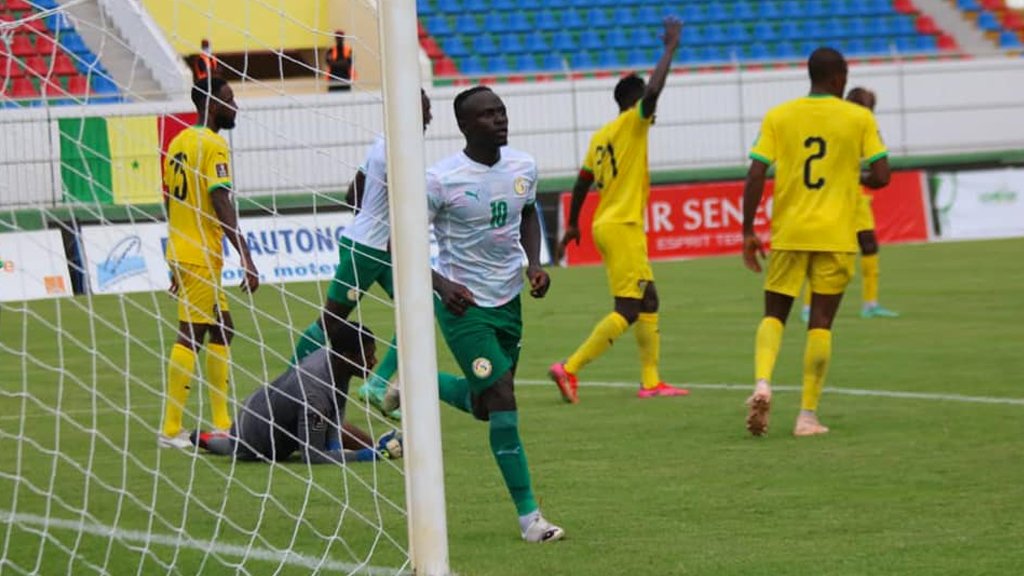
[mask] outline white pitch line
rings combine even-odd
[[[203,540],[196,540],[184,535],[154,534],[132,530],[125,530],[96,523],[56,518],[48,518],[31,514],[15,513],[5,510],[0,510],[0,524],[18,524],[36,527],[46,530],[55,529],[76,531],[95,536],[112,538],[124,542],[192,549],[207,553],[289,565],[329,572],[342,572],[347,574],[388,575],[406,575],[411,573],[395,568],[388,568],[326,560],[316,557],[304,555],[288,550],[278,550],[250,547]]]
[[[845,388],[825,388],[824,393],[853,396],[872,397],[934,401],[942,401],[966,403],[1008,405],[1024,405],[1024,398],[995,397],[985,396],[970,396],[954,394]],[[749,392],[753,390],[753,385],[728,384],[682,383],[681,386],[694,389],[740,391]],[[588,380],[581,383],[581,388],[592,387],[619,388],[635,389],[639,384],[628,382],[601,382]],[[517,380],[516,383],[531,386],[554,386],[550,380]],[[796,386],[772,385],[773,391],[798,392],[803,388]]]

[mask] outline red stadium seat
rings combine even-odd
[[[40,34],[35,36],[35,50],[37,54],[46,55],[51,55],[56,51],[55,47],[55,43],[52,37],[47,34]]]
[[[68,93],[63,88],[57,80],[42,81],[43,92],[43,96],[49,98],[64,98],[68,97]]]
[[[11,45],[11,53],[17,56],[27,56],[35,54],[35,48],[27,35],[21,34],[16,34]]]
[[[913,4],[912,0],[895,0],[893,6],[894,10],[899,13],[904,14],[910,14],[918,12],[916,8]]]
[[[938,38],[938,45],[939,49],[945,51],[949,51],[958,50],[959,48],[954,38],[946,34],[940,34]]]
[[[1024,28],[1024,18],[1022,18],[1021,14],[1017,12],[1007,12],[1003,20],[1003,26],[1009,30],[1020,31]]]
[[[421,38],[421,46],[431,60],[435,60],[443,56],[443,52],[434,40],[430,37]]]
[[[45,77],[49,75],[50,71],[50,67],[46,59],[40,56],[32,56],[26,60],[25,66],[31,73],[41,77]]]
[[[34,7],[24,0],[6,0],[5,4],[7,9],[11,11],[32,11]]]
[[[438,76],[450,76],[458,74],[458,70],[454,62],[449,58],[443,57],[434,61],[434,74]]]
[[[12,98],[35,98],[39,96],[38,90],[30,79],[22,77],[14,80],[9,93]]]
[[[930,16],[922,15],[917,19],[916,24],[917,31],[922,34],[931,35],[937,34],[939,30],[934,21]]]
[[[68,55],[62,51],[57,53],[53,62],[52,72],[54,75],[67,76],[76,75],[78,71]]]
[[[89,88],[87,79],[81,75],[73,76],[69,79],[68,84],[67,92],[74,96],[83,96],[89,94]]]

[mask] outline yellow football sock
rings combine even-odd
[[[206,357],[206,377],[208,385],[213,427],[222,430],[230,430],[232,419],[228,407],[229,371],[230,351],[226,345],[210,343],[207,348]]]
[[[588,338],[569,358],[565,364],[566,371],[575,374],[586,365],[604,353],[611,345],[617,339],[629,328],[629,324],[625,318],[616,312],[612,312],[606,316],[596,325]]]
[[[634,330],[641,362],[641,383],[644,389],[655,388],[661,381],[658,369],[660,352],[660,334],[658,326],[658,313],[640,313]]]
[[[784,326],[778,318],[765,316],[757,328],[755,347],[755,379],[770,382],[778,354],[781,346]]]
[[[876,303],[878,299],[879,281],[879,254],[861,256],[861,267],[863,275],[862,286],[862,298],[864,303]]]
[[[824,329],[810,329],[808,333],[804,361],[804,370],[801,409],[816,412],[831,358],[832,338],[831,331]]]
[[[175,436],[181,432],[183,411],[188,399],[192,377],[195,369],[196,353],[189,348],[179,343],[175,343],[171,351],[168,364],[167,379],[167,390],[168,398],[166,402],[165,414],[163,426],[163,435],[170,437]]]

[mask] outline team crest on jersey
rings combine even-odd
[[[227,178],[229,173],[228,169],[228,165],[225,163],[217,163],[215,166],[216,173],[219,178]]]
[[[520,176],[515,179],[514,184],[514,191],[517,196],[523,196],[527,193],[528,189],[528,181],[526,177]]]
[[[487,358],[479,357],[473,361],[472,368],[474,375],[478,378],[486,378],[492,373],[492,364]]]
[[[347,299],[352,302],[357,302],[359,298],[359,291],[355,288],[350,288],[347,293]]]

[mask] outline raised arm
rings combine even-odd
[[[661,93],[665,85],[674,55],[680,41],[682,28],[682,21],[672,15],[664,19],[664,28],[663,39],[664,47],[663,52],[649,80],[642,101],[642,111],[645,117],[650,118],[654,113]]]

